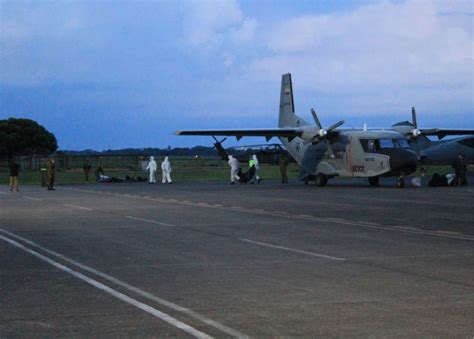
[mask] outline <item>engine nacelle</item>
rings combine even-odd
[[[417,138],[420,134],[421,136],[421,131],[418,129],[414,129],[411,131],[411,135],[413,138]]]

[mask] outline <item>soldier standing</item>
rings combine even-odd
[[[466,155],[464,154],[462,154],[463,160],[463,165],[461,173],[461,184],[462,186],[466,186],[468,185],[467,178],[467,164]]]
[[[454,181],[453,186],[463,186],[467,184],[466,174],[467,168],[467,166],[465,158],[462,154],[458,154],[453,166],[455,170],[455,177]]]
[[[48,186],[47,190],[55,190],[53,186],[54,186],[55,172],[55,165],[54,160],[53,158],[49,158],[47,164],[47,178]]]
[[[91,164],[90,164],[89,160],[85,160],[84,164],[83,165],[83,169],[85,177],[85,180],[88,181],[89,181],[89,173],[91,168]]]
[[[101,164],[99,164],[96,169],[95,171],[96,181],[99,181],[102,175],[103,177],[104,173],[104,172]]]
[[[279,154],[279,162],[281,178],[281,183],[288,183],[287,169],[288,165],[288,158],[283,154]]]
[[[10,163],[10,191],[12,191],[15,189],[16,192],[19,192],[18,185],[19,167],[18,163],[14,160],[12,159]]]

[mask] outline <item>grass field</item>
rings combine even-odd
[[[196,181],[219,180],[229,180],[229,168],[226,161],[214,158],[204,158],[176,157],[171,160],[173,169],[172,176],[173,181]],[[65,184],[86,183],[82,169],[72,169],[70,170],[56,170],[56,184]],[[148,175],[146,171],[132,171],[125,169],[114,169],[104,168],[105,175],[119,177],[124,177],[125,175],[146,177]],[[38,171],[24,171],[20,173],[20,184],[41,184],[41,173]],[[279,167],[275,165],[262,165],[260,176],[264,179],[279,180],[280,178]],[[448,166],[433,166],[428,169],[427,175],[431,176],[433,173],[437,172],[441,174],[452,173],[453,169]],[[290,179],[297,179],[299,172],[299,167],[292,163],[288,168],[288,175]],[[8,184],[9,180],[9,173],[7,168],[0,168],[0,184]],[[91,183],[95,180],[92,168],[89,178]],[[161,180],[161,171],[157,171],[157,180]],[[246,171],[246,165],[242,168]],[[420,175],[418,171],[415,175]]]

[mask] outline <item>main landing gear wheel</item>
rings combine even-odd
[[[397,188],[404,188],[405,186],[405,178],[401,177],[403,178],[398,178],[396,185]]]
[[[368,181],[371,186],[378,186],[379,184],[379,177],[370,177],[369,176]]]
[[[317,174],[315,180],[317,186],[320,187],[322,187],[326,185],[328,180],[327,176],[321,173]]]

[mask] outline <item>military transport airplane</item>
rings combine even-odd
[[[404,134],[419,158],[422,166],[437,164],[452,165],[459,154],[464,154],[469,162],[474,162],[474,136],[466,136],[466,135],[473,135],[474,129],[442,129],[436,128],[422,129],[418,129],[415,107],[412,107],[412,121],[407,121],[399,122],[393,125],[392,129]],[[460,137],[447,140],[440,140],[448,135],[465,135],[464,137]],[[432,141],[427,136],[437,136],[440,141]]]
[[[299,179],[306,182],[315,179],[317,186],[325,186],[328,180],[334,177],[357,177],[368,178],[369,183],[374,186],[378,185],[380,177],[398,176],[397,187],[404,187],[405,181],[405,176],[414,172],[417,166],[417,156],[408,142],[405,134],[395,130],[384,130],[338,129],[344,123],[343,119],[327,128],[323,128],[314,110],[310,110],[316,125],[312,126],[302,118],[295,114],[291,73],[282,75],[278,128],[254,129],[204,130],[196,130],[178,131],[174,134],[181,135],[234,136],[239,140],[245,136],[264,136],[268,142],[272,137],[279,137],[285,148],[300,165],[300,172]]]

